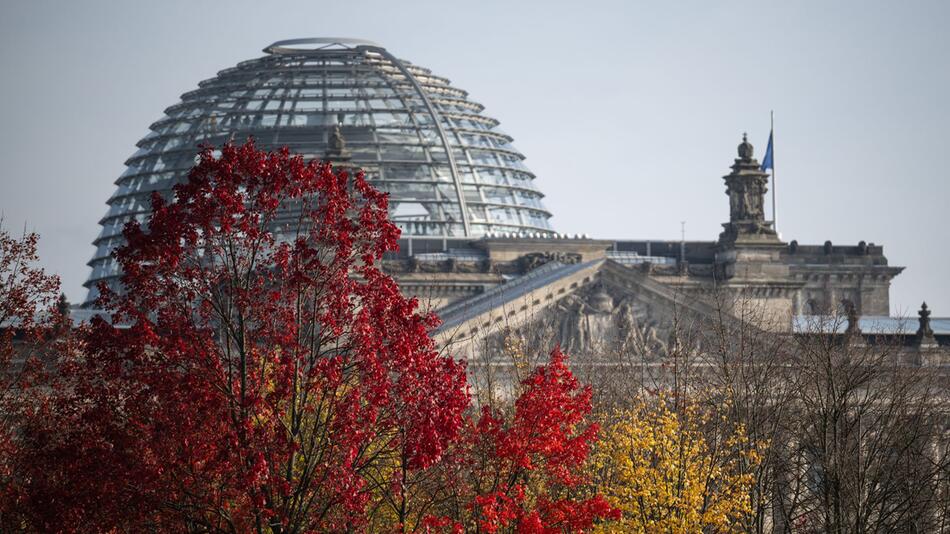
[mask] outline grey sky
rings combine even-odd
[[[200,81],[240,61],[262,55],[261,49],[280,38],[345,35],[375,40],[400,57],[432,69],[466,91],[500,122],[534,171],[557,230],[608,238],[679,238],[680,220],[687,220],[687,239],[715,239],[729,211],[722,181],[744,130],[761,156],[768,133],[769,109],[775,109],[780,231],[785,239],[808,243],[856,244],[861,239],[883,245],[891,263],[908,267],[893,283],[892,312],[910,315],[926,299],[938,316],[950,316],[950,285],[945,278],[950,264],[950,180],[948,174],[950,100],[950,2],[648,2],[336,1],[332,2],[168,1],[159,2],[0,0],[0,206],[8,228],[40,231],[44,264],[62,277],[68,298],[81,302],[98,225],[117,178],[150,123]]]

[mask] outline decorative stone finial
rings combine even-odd
[[[918,349],[923,350],[935,349],[939,346],[931,326],[931,312],[928,308],[926,302],[923,302],[921,308],[918,312],[919,320],[919,327],[916,333],[916,341]]]
[[[917,331],[917,336],[921,338],[933,336],[933,331],[930,323],[931,319],[930,318],[931,312],[928,308],[926,302],[923,302],[921,308],[918,312],[919,318],[919,327]]]
[[[743,133],[743,137],[742,142],[738,147],[738,154],[740,159],[747,160],[752,159],[754,152],[754,148],[752,144],[748,142],[746,133]]]

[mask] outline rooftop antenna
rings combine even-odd
[[[680,263],[685,262],[685,229],[686,221],[681,221],[681,231],[680,254]]]

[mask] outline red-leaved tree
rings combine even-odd
[[[22,447],[19,430],[20,421],[33,418],[38,410],[42,408],[44,392],[34,388],[44,371],[42,358],[48,351],[53,339],[52,333],[59,329],[65,310],[54,307],[59,286],[58,277],[46,274],[38,265],[37,247],[39,238],[36,233],[25,233],[18,238],[11,235],[0,225],[0,531],[14,530],[20,526],[14,511],[19,505],[20,494],[17,478],[25,469],[20,463],[20,451]],[[21,394],[26,389],[34,390],[30,396]]]
[[[512,420],[508,423],[485,408],[477,424],[479,440],[474,446],[482,452],[474,456],[488,461],[488,469],[473,470],[479,494],[474,500],[473,509],[480,528],[487,532],[495,532],[513,525],[520,532],[540,533],[581,532],[591,528],[595,520],[617,517],[618,513],[600,495],[586,496],[582,486],[589,481],[584,469],[592,443],[597,439],[598,425],[585,421],[591,410],[591,390],[589,386],[581,387],[567,366],[561,350],[557,347],[551,354],[550,362],[534,371],[522,384],[523,392],[516,402]]]
[[[115,255],[123,271],[121,294],[104,289],[100,304],[112,312],[112,321],[93,320],[80,355],[65,357],[55,388],[60,392],[51,425],[38,421],[30,430],[29,460],[41,467],[28,476],[23,514],[37,529],[61,531],[145,530],[235,532],[357,531],[368,522],[368,504],[376,493],[390,491],[392,481],[363,476],[393,462],[407,472],[432,466],[457,437],[469,402],[463,365],[437,353],[427,333],[437,319],[417,311],[417,301],[405,298],[377,265],[384,252],[395,249],[399,231],[388,219],[387,196],[369,186],[361,173],[334,172],[327,163],[305,162],[285,151],[261,152],[251,143],[201,151],[200,161],[169,203],[155,195],[148,225],[128,224],[123,234],[127,242]]]
[[[123,272],[121,293],[103,287],[99,304],[111,313],[111,321],[97,319],[79,331],[80,344],[60,344],[58,364],[47,382],[21,385],[15,397],[44,399],[15,424],[16,444],[2,460],[11,466],[0,504],[1,527],[43,532],[496,532],[581,532],[616,513],[599,497],[586,493],[583,464],[598,428],[585,422],[592,393],[578,384],[558,350],[523,383],[523,392],[510,414],[488,411],[472,414],[464,365],[438,353],[428,333],[438,319],[420,311],[379,268],[384,253],[395,249],[399,231],[388,219],[386,195],[372,188],[360,173],[334,172],[328,164],[304,161],[285,150],[267,154],[250,143],[202,150],[199,162],[169,201],[155,195],[148,223],[125,226],[126,244],[114,254]]]
[[[521,384],[521,393],[515,402],[513,413],[506,415],[485,406],[477,419],[469,421],[469,438],[461,441],[453,465],[449,462],[448,475],[458,495],[457,499],[447,502],[445,518],[453,518],[438,525],[447,530],[494,533],[545,534],[589,531],[597,521],[617,518],[620,514],[599,495],[590,494],[586,485],[589,481],[585,468],[590,448],[597,436],[598,426],[586,420],[591,410],[591,388],[580,385],[567,366],[564,355],[556,348],[551,354],[550,362],[534,370]]]

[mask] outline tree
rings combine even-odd
[[[607,532],[670,533],[701,532],[739,532],[751,510],[749,496],[754,476],[744,468],[757,462],[757,452],[749,444],[741,427],[719,426],[718,432],[710,432],[710,417],[694,402],[681,402],[678,407],[669,398],[661,397],[653,402],[639,401],[635,408],[617,413],[605,429],[594,456],[594,465],[597,472],[597,487],[611,504],[623,511],[623,521],[606,527]]]
[[[950,452],[946,437],[946,374],[937,369],[919,366],[910,359],[917,355],[886,335],[864,336],[843,316],[814,320],[796,340],[795,363],[800,385],[795,394],[794,431],[786,434],[784,453],[790,466],[783,480],[782,512],[787,521],[801,532],[936,532],[945,531],[946,477],[950,463]]]
[[[801,323],[795,335],[761,328],[774,318],[769,311],[741,298],[720,307],[730,309],[742,321],[727,321],[721,316],[708,323],[703,340],[709,366],[700,379],[704,406],[724,406],[723,412],[733,424],[741,425],[760,453],[761,461],[750,467],[755,479],[750,495],[753,511],[744,527],[747,532],[942,532],[946,530],[947,477],[950,456],[946,438],[946,373],[937,366],[922,366],[920,351],[902,342],[902,332],[869,336],[850,326],[857,322],[842,315],[817,317]]]
[[[22,445],[17,423],[24,418],[29,417],[42,405],[42,390],[31,396],[22,395],[20,391],[36,382],[43,370],[41,358],[50,344],[52,330],[64,316],[54,305],[59,287],[58,277],[46,274],[38,265],[37,247],[39,239],[36,233],[25,233],[19,238],[13,237],[3,227],[0,219],[0,530],[15,530],[19,525],[16,515],[12,513],[22,496],[15,477],[23,470],[18,461]]]
[[[597,440],[598,425],[587,421],[591,408],[591,388],[581,386],[570,370],[560,349],[554,349],[548,363],[537,367],[521,382],[520,393],[510,413],[484,405],[479,416],[468,421],[468,439],[460,441],[450,458],[441,465],[442,486],[454,489],[451,497],[442,497],[434,508],[433,517],[443,521],[432,523],[459,532],[487,532],[550,533],[590,531],[597,521],[619,519],[619,512],[602,497],[590,491],[586,463],[591,445]]]
[[[744,531],[761,534],[770,533],[783,527],[776,525],[776,518],[781,525],[781,500],[786,491],[785,480],[793,468],[786,453],[787,438],[797,431],[798,419],[795,399],[799,391],[801,374],[790,363],[794,361],[794,337],[768,328],[776,319],[774,312],[744,297],[730,298],[724,293],[715,294],[716,315],[705,322],[700,344],[706,348],[705,369],[699,378],[702,403],[709,407],[724,407],[721,411],[731,423],[742,427],[750,442],[760,454],[749,465],[740,457],[741,470],[754,474],[749,496],[753,512],[745,517]]]
[[[187,182],[175,187],[173,199],[152,198],[152,214],[145,224],[129,223],[123,232],[127,243],[114,254],[122,270],[121,292],[102,285],[99,304],[112,315],[79,329],[78,343],[57,345],[55,367],[43,383],[21,384],[14,397],[44,399],[15,424],[16,445],[3,460],[8,472],[0,516],[11,530],[54,532],[363,532],[367,531],[582,532],[617,512],[585,485],[584,463],[598,428],[586,422],[592,391],[579,385],[558,351],[524,380],[513,410],[485,408],[480,414],[471,406],[464,365],[438,353],[428,333],[438,320],[405,297],[377,265],[384,253],[395,249],[398,231],[387,218],[387,196],[369,186],[361,173],[334,172],[327,163],[306,163],[284,150],[265,154],[251,143],[204,149]]]
[[[21,512],[37,530],[73,531],[146,530],[209,532],[258,532],[347,531],[364,528],[383,507],[372,501],[399,491],[401,477],[436,463],[458,436],[469,401],[463,365],[437,353],[427,332],[438,319],[418,312],[416,300],[405,298],[377,265],[384,253],[395,249],[399,231],[387,218],[387,196],[370,187],[361,173],[334,172],[327,163],[306,162],[285,150],[265,154],[251,143],[202,149],[199,162],[169,201],[155,195],[148,224],[129,223],[123,232],[127,243],[114,254],[122,270],[122,293],[103,288],[99,304],[111,312],[111,321],[96,319],[84,333],[81,354],[63,354],[51,416],[27,429],[31,441],[24,459],[37,467],[22,478],[27,485]]]

